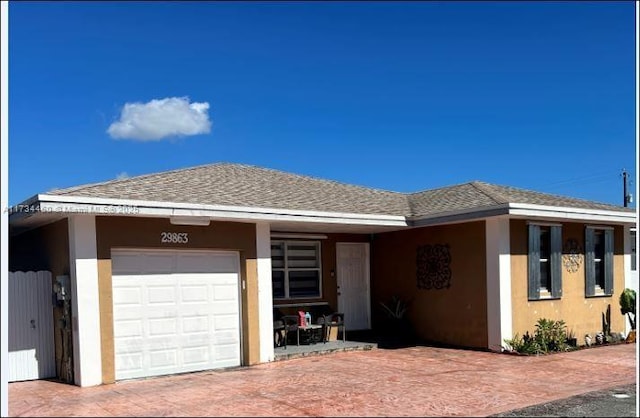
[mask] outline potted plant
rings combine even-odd
[[[404,300],[395,294],[388,302],[379,302],[386,319],[383,330],[391,345],[404,345],[414,339],[414,335],[412,327],[406,315],[409,308],[410,303]]]
[[[636,293],[634,289],[625,288],[621,294],[619,300],[621,312],[622,315],[626,315],[628,319],[630,324],[631,330],[626,340],[628,342],[636,342],[636,322],[635,318],[636,306]]]
[[[571,347],[577,347],[577,339],[573,330],[572,329],[567,332],[566,341],[566,343]]]

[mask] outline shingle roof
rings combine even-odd
[[[405,216],[410,212],[405,194],[368,188],[253,166],[238,164],[218,163],[100,183],[52,191],[48,194],[186,203],[259,207],[266,208],[392,215]]]
[[[599,210],[609,210],[635,212],[635,209],[569,197],[549,194],[506,186],[496,185],[478,181],[474,181],[469,183],[429,190],[409,195],[409,199],[412,215],[418,217],[468,209],[480,209],[510,203],[529,204]]]
[[[561,207],[632,212],[636,210],[630,208],[527,190],[476,181],[409,194],[374,189],[241,164],[218,163],[213,164],[86,185],[52,191],[47,194],[72,196],[205,204],[242,206],[296,210],[387,215],[419,217],[454,211],[480,209],[510,203],[534,204]]]
[[[478,188],[472,183],[474,182],[424,191],[408,195],[412,216],[423,216],[454,211],[494,206],[507,202],[498,201]]]
[[[567,207],[598,210],[619,210],[631,212],[635,212],[635,209],[581,199],[558,195],[549,194],[507,186],[503,186],[479,182],[473,182],[477,187],[481,187],[487,193],[498,199],[506,199],[510,203],[519,203],[563,207]]]

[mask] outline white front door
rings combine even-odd
[[[205,370],[240,365],[240,351],[239,259],[237,253],[225,252],[180,250],[113,250],[112,255],[113,316],[114,328],[115,367],[116,380]]]
[[[31,272],[13,272],[9,274],[9,294],[8,365],[8,380],[11,382],[55,377],[56,373],[54,348],[52,276],[50,272],[45,271]]]
[[[363,330],[371,328],[370,311],[370,286],[369,263],[369,243],[336,243],[338,299],[338,311],[345,314],[345,325],[347,330]]]

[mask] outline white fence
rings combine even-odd
[[[8,369],[10,382],[56,377],[54,336],[53,331],[53,301],[52,278],[51,273],[46,271],[31,272],[9,272],[9,329],[8,342],[9,346]]]

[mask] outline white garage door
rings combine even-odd
[[[152,250],[113,250],[112,255],[113,307],[115,358],[115,376],[116,380],[204,370],[240,365],[239,261],[237,253],[181,250],[172,251]]]

